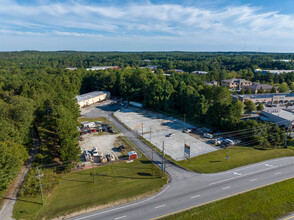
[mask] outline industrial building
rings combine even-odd
[[[204,73],[204,75],[209,73],[205,71],[194,71],[192,72],[191,73],[199,75],[203,75]]]
[[[100,70],[113,69],[117,69],[120,67],[116,66],[95,66],[91,68],[86,68],[87,71],[93,71]]]
[[[264,75],[268,73],[268,72],[274,74],[279,74],[277,75],[281,74],[294,72],[294,70],[267,70],[257,69],[253,72],[258,73],[258,72]]]
[[[106,91],[96,91],[92,92],[76,96],[77,101],[80,107],[88,106],[89,105],[102,101],[106,100],[110,98],[110,92]]]
[[[287,128],[292,128],[294,124],[294,114],[292,111],[284,110],[267,110],[261,112],[260,119],[264,120],[265,121],[270,121],[276,123],[280,126],[284,126]]]
[[[243,102],[246,100],[249,100],[255,103],[256,104],[260,103],[264,104],[275,105],[279,105],[279,104],[283,105],[290,104],[294,104],[294,93],[280,93],[276,94],[275,93],[271,94],[260,94],[248,95],[250,94],[242,95],[232,95],[233,99],[237,99]]]

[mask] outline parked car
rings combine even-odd
[[[212,140],[208,140],[207,143],[210,144],[216,144],[216,139],[210,139]]]
[[[231,146],[227,143],[222,143],[220,146],[220,148],[225,148],[229,146]]]
[[[112,153],[108,153],[107,155],[106,153],[106,157],[108,161],[115,161],[115,157]]]
[[[183,132],[185,133],[189,133],[193,130],[186,128],[188,129],[184,129]]]
[[[118,148],[118,152],[119,150],[120,152],[125,150],[125,147],[122,145],[121,144]]]
[[[234,145],[235,144],[233,140],[229,139],[224,139],[222,143],[227,144],[230,146]]]
[[[107,127],[102,125],[102,131],[106,132],[107,131],[108,131]]]
[[[170,133],[166,135],[166,137],[170,137],[176,135],[174,133]]]
[[[213,138],[213,135],[212,135],[208,133],[204,133],[203,136],[206,138]]]
[[[96,147],[92,149],[92,156],[96,157],[99,156],[98,149]]]

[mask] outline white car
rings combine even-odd
[[[166,137],[170,137],[176,135],[173,133],[168,133],[170,134],[166,135]]]
[[[189,128],[185,129],[182,131],[185,133],[190,133],[191,131],[191,129],[187,129]]]
[[[206,138],[213,138],[213,135],[209,134],[210,133],[206,133],[202,135]]]
[[[96,157],[99,156],[98,149],[96,147],[92,149],[92,156]]]

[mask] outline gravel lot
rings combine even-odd
[[[102,135],[98,135],[98,133],[92,133],[90,134],[86,134],[82,136],[84,140],[79,142],[80,148],[83,150],[91,151],[93,148],[93,147],[97,147],[99,154],[102,153],[106,154],[110,152],[114,154],[117,157],[121,155],[121,153],[116,151],[116,149],[115,148],[119,146],[119,142],[118,137],[122,135],[123,134],[117,134],[113,135],[109,134]]]
[[[193,157],[210,152],[218,150],[216,148],[207,144],[188,134],[182,132],[184,125],[183,121],[171,117],[167,117],[161,114],[133,107],[125,108],[122,112],[120,111],[115,112],[115,116],[132,129],[136,131],[141,135],[142,133],[142,123],[143,125],[143,136],[146,140],[150,141],[150,129],[151,131],[151,143],[156,146],[162,151],[163,141],[164,141],[165,150],[166,154],[167,154],[177,161],[184,159],[184,143],[188,144],[191,148],[191,157]],[[194,126],[186,123],[184,128],[193,128]],[[166,136],[171,133],[175,134],[170,137]]]

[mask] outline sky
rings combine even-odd
[[[43,51],[69,50],[88,51],[250,51],[273,52],[294,52],[294,0],[288,0],[160,0],[0,0],[0,51],[38,50]]]

